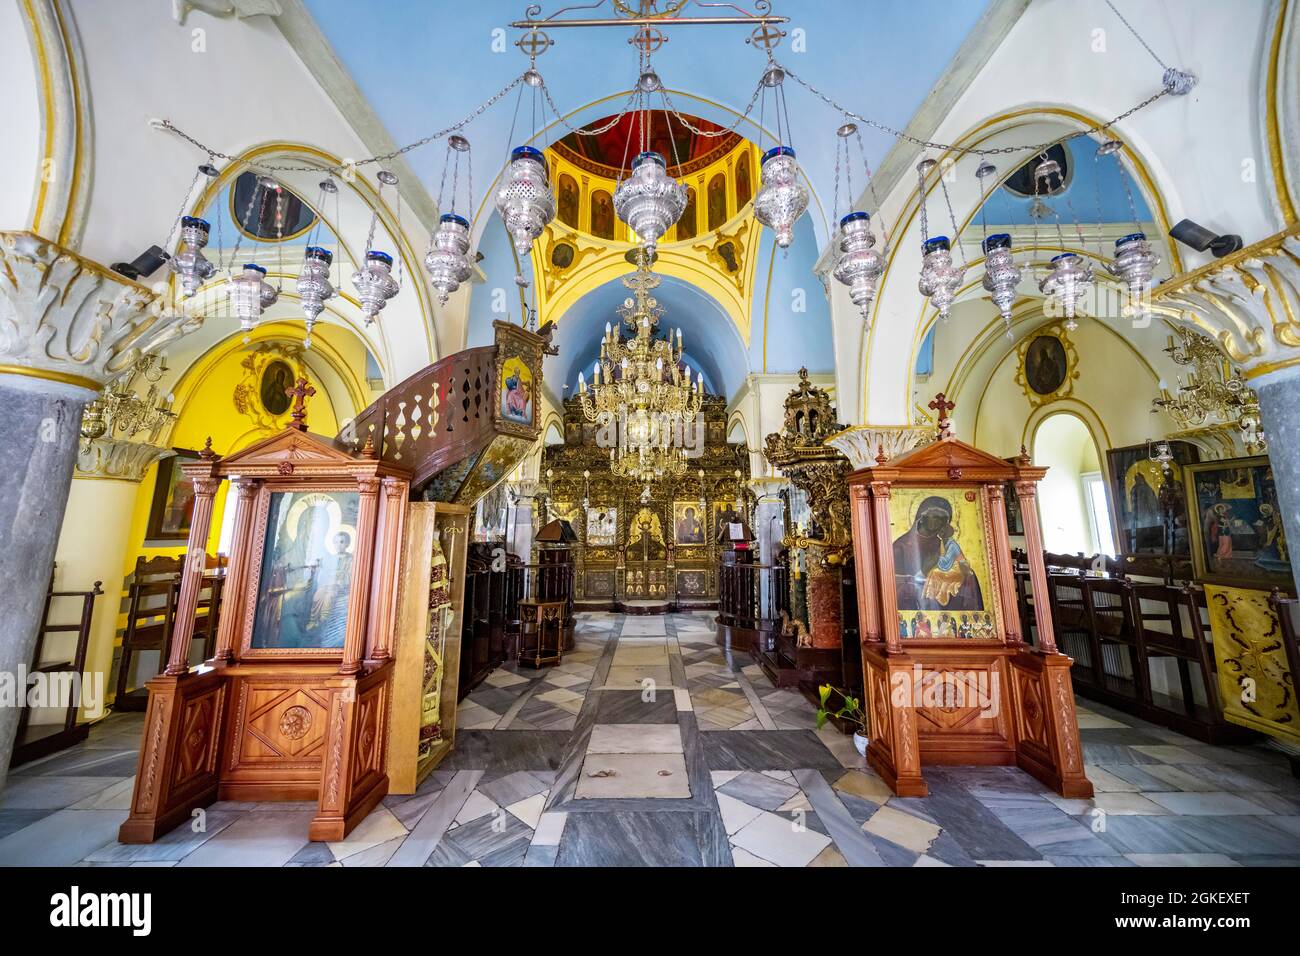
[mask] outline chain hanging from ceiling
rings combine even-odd
[[[180,137],[205,154],[165,243],[168,250],[179,233],[179,245],[169,264],[186,299],[194,296],[208,281],[223,275],[235,315],[247,333],[278,298],[285,273],[281,265],[271,286],[265,266],[251,261],[234,273],[242,232],[225,267],[203,256],[211,224],[184,211],[199,181],[220,176],[216,163],[238,164],[259,174],[248,204],[275,202],[276,223],[282,222],[284,197],[275,173],[325,172],[317,213],[330,194],[338,203],[336,177],[351,182],[362,168],[376,165],[379,187],[362,263],[351,278],[368,325],[401,288],[401,259],[394,273],[392,254],[371,248],[386,186],[393,187],[400,233],[400,194],[392,162],[438,139],[448,141],[442,183],[452,169],[451,199],[431,237],[424,265],[441,304],[473,273],[472,221],[456,211],[461,155],[467,168],[466,214],[475,207],[466,128],[517,90],[505,170],[495,183],[494,205],[510,233],[519,262],[515,281],[524,288],[523,262],[557,210],[545,156],[534,143],[551,124],[583,137],[600,136],[634,114],[642,148],[629,167],[622,165],[614,205],[652,259],[657,241],[681,218],[687,190],[669,174],[668,159],[648,149],[652,97],[659,97],[665,122],[704,137],[727,136],[753,120],[756,106],[760,150],[766,135],[767,100],[772,100],[777,142],[764,152],[753,214],[784,250],[792,242],[794,224],[808,207],[810,195],[792,145],[786,89],[788,79],[833,109],[845,121],[837,131],[848,171],[848,138],[857,138],[874,210],[855,209],[851,174],[847,177],[848,208],[837,224],[835,275],[866,319],[882,274],[889,238],[881,225],[882,251],[875,248],[880,205],[860,137],[863,126],[946,157],[945,168],[968,154],[980,157],[981,194],[994,155],[1037,154],[1045,160],[1051,147],[1080,137],[1105,136],[1097,157],[1119,153],[1109,129],[1166,96],[1186,95],[1197,81],[1190,73],[1168,67],[1111,3],[1111,8],[1164,70],[1160,89],[1113,118],[1044,143],[986,147],[928,141],[845,107],[775,58],[789,18],[773,14],[771,0],[755,0],[750,11],[735,3],[696,0],[600,0],[561,7],[545,18],[536,3],[512,26],[522,32],[515,45],[529,58],[529,67],[454,123],[390,151],[341,164],[278,163],[241,158],[205,144],[166,119],[150,121],[154,127]],[[650,59],[668,39],[667,29],[683,25],[747,25],[753,29],[744,41],[764,53],[765,65],[745,108],[729,127],[704,130],[679,110]],[[617,114],[596,126],[574,126],[557,106],[536,62],[555,44],[548,30],[597,27],[634,28],[630,43],[638,49],[638,76]],[[927,157],[918,165],[924,255],[919,288],[945,317],[967,268],[944,176],[938,177],[953,228],[953,237],[927,235],[926,176],[936,163]],[[1059,214],[1055,225],[1063,246],[1037,284],[1073,328],[1077,310],[1093,281],[1092,269],[1080,255],[1064,248]],[[310,345],[312,329],[338,285],[329,279],[334,253],[314,241],[306,249],[297,282]],[[1107,270],[1125,283],[1131,302],[1143,298],[1158,259],[1140,229],[1116,242],[1113,259],[1098,255]],[[1008,234],[986,234],[984,285],[1007,324],[1020,278]],[[519,145],[514,139],[527,93],[531,134]],[[835,212],[838,216],[840,148],[837,144]],[[1039,163],[1042,184],[1051,183],[1050,162]],[[963,264],[951,261],[954,240]]]

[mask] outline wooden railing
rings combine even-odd
[[[439,360],[390,389],[342,429],[335,442],[353,452],[361,451],[369,443],[379,458],[413,471],[412,490],[429,500],[471,504],[498,483],[523,456],[539,434],[542,356],[549,351],[549,331],[542,335],[504,322],[495,322],[496,344],[473,348]],[[511,377],[507,364],[517,358],[531,382],[522,381],[515,365],[516,405],[507,400],[505,381]],[[522,395],[529,403],[522,409]]]

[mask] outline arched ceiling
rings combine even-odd
[[[306,6],[394,140],[405,144],[458,121],[524,71],[528,61],[512,46],[518,34],[507,25],[525,13],[521,0],[484,0],[468,4],[388,4],[362,14],[354,0],[305,0]],[[986,0],[874,0],[821,0],[814,4],[777,0],[774,12],[792,17],[777,55],[786,65],[837,101],[880,122],[903,128],[941,78],[964,39],[986,11]],[[750,102],[765,60],[747,39],[747,26],[666,27],[669,40],[654,56],[654,64],[680,109],[728,127]],[[638,73],[635,50],[627,44],[630,28],[552,29],[555,46],[537,61],[557,106],[577,126],[618,111]],[[821,207],[814,203],[818,241],[825,243],[834,182],[835,132],[843,117],[807,91],[787,81],[791,144],[798,150]],[[515,103],[513,91],[466,130],[473,145],[479,202],[508,153]],[[427,188],[436,197],[444,152],[437,143],[406,156]],[[893,143],[890,136],[864,127],[864,143],[874,167]],[[533,126],[528,98],[524,99],[514,140],[526,140]],[[759,108],[739,131],[758,141]],[[570,132],[559,125],[538,137],[546,146]],[[543,4],[543,17],[564,6],[558,2]],[[764,120],[769,129],[776,128],[770,102]],[[608,4],[594,15],[609,15]]]
[[[683,331],[686,365],[704,375],[706,388],[711,392],[729,397],[735,394],[748,372],[745,346],[733,324],[720,305],[693,285],[672,277],[665,277],[654,293],[665,311],[658,327],[663,334],[678,327]],[[546,360],[544,381],[557,400],[573,395],[577,387],[578,372],[582,371],[590,382],[592,366],[599,354],[599,341],[606,323],[620,321],[616,309],[630,294],[620,280],[612,280],[587,294],[558,320],[554,344],[558,346],[559,354]]]

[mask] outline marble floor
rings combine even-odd
[[[536,671],[508,666],[495,672],[461,704],[456,749],[412,796],[390,796],[344,841],[314,845],[306,837],[314,803],[215,803],[200,817],[149,846],[125,846],[114,839],[129,804],[142,714],[113,715],[94,728],[86,743],[13,771],[0,800],[0,865],[244,866],[1169,866],[1300,865],[1300,785],[1281,754],[1261,746],[1213,747],[1081,700],[1081,734],[1097,796],[1090,800],[1064,800],[1015,768],[927,768],[930,797],[895,798],[840,733],[816,729],[813,707],[799,693],[772,688],[747,654],[729,655],[715,646],[711,612],[650,617],[580,614],[576,647],[558,667]]]

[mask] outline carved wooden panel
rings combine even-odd
[[[178,748],[172,784],[173,790],[180,790],[200,776],[213,773],[217,766],[220,722],[220,713],[223,690],[219,685],[204,694],[184,701],[180,721]]]
[[[246,678],[241,682],[235,728],[231,745],[230,768],[272,765],[288,767],[318,767],[328,728],[329,691],[300,682]]]

